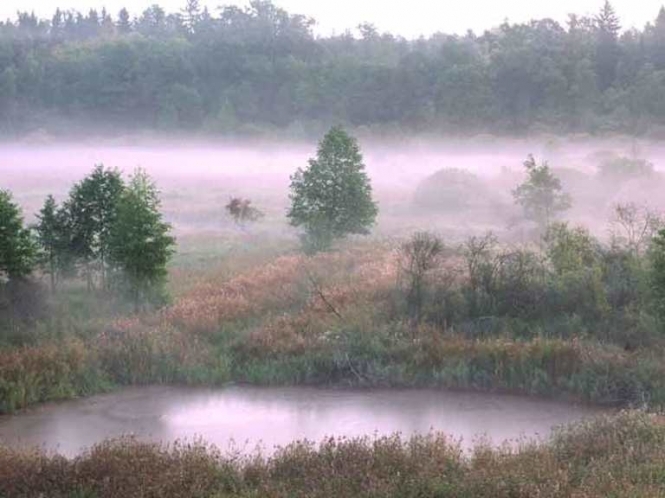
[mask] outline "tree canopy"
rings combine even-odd
[[[73,247],[72,240],[72,222],[69,212],[66,207],[58,207],[54,197],[50,194],[46,199],[42,208],[37,215],[37,223],[34,228],[39,249],[38,259],[41,267],[45,274],[49,275],[51,290],[54,291],[61,276],[73,272],[74,259],[72,252]]]
[[[527,179],[513,191],[514,201],[522,207],[526,218],[535,222],[544,230],[551,223],[556,215],[569,209],[572,203],[570,195],[564,192],[561,182],[551,171],[547,162],[538,165],[531,154],[524,163],[527,174]]]
[[[120,172],[116,169],[106,169],[100,164],[95,167],[93,172],[72,188],[67,205],[72,231],[72,248],[75,255],[85,262],[89,283],[92,284],[91,275],[94,269],[89,265],[93,262],[97,262],[99,266],[98,271],[102,287],[106,287],[107,283],[108,258],[111,230],[117,216],[117,206],[124,189],[124,184]]]
[[[166,266],[172,256],[175,239],[170,236],[171,226],[163,221],[160,209],[160,202],[157,188],[145,171],[138,169],[120,195],[115,219],[109,231],[109,257],[112,264],[122,273],[137,308],[147,303],[162,304],[165,297],[164,286],[167,274]]]
[[[171,235],[171,225],[163,221],[158,189],[145,171],[138,169],[126,185],[119,170],[99,165],[71,189],[69,198],[59,206],[52,195],[47,196],[42,208],[36,215],[37,221],[31,229],[24,227],[20,210],[9,192],[0,190],[0,291],[6,282],[25,280],[36,268],[49,277],[52,293],[56,290],[58,282],[64,278],[84,277],[89,291],[95,290],[106,296],[130,297],[137,310],[149,304],[156,305],[164,304],[166,297],[165,286],[168,262],[174,253],[175,240]]]
[[[18,206],[14,203],[11,195],[8,191],[0,190],[0,285],[3,279],[11,280],[18,279],[28,276],[32,271],[35,255],[35,246],[31,238],[29,230],[24,227],[21,212]]]
[[[298,169],[291,179],[291,206],[287,215],[292,226],[304,228],[306,248],[313,250],[327,249],[333,241],[351,234],[367,234],[377,215],[378,209],[372,198],[372,191],[369,179],[364,170],[363,159],[357,141],[339,127],[334,127],[324,137],[319,145],[316,158],[310,159],[308,169]]]
[[[547,18],[518,24],[505,23],[481,34],[451,35],[441,33],[411,41],[364,24],[354,33],[316,37],[313,20],[284,10],[265,0],[252,0],[247,7],[226,6],[212,12],[202,8],[196,0],[188,0],[180,11],[169,13],[155,4],[133,19],[125,8],[116,14],[92,9],[86,13],[57,10],[51,19],[41,19],[25,11],[0,26],[0,133],[11,135],[41,128],[57,133],[64,121],[86,131],[90,125],[119,129],[133,128],[245,133],[280,130],[296,133],[322,133],[332,123],[391,131],[464,131],[514,133],[527,131],[657,133],[665,124],[665,11],[654,12],[654,21],[639,29],[625,29],[608,1],[594,17],[571,16],[564,25]]]

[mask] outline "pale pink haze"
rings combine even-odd
[[[409,38],[440,32],[464,34],[470,28],[478,33],[501,24],[506,19],[512,22],[523,22],[531,19],[548,17],[564,23],[570,13],[593,15],[598,11],[604,0],[431,0],[275,0],[275,4],[295,13],[302,13],[318,20],[316,32],[324,35],[352,30],[362,22],[371,22],[381,31],[387,31]],[[33,11],[41,16],[50,17],[56,8],[80,10],[86,12],[93,7],[99,10],[105,6],[109,12],[115,14],[123,7],[127,7],[134,16],[150,5],[157,3],[170,12],[178,11],[186,3],[182,0],[0,0],[0,19],[14,17],[17,10]],[[612,0],[612,4],[620,17],[624,28],[641,27],[655,18],[664,0]],[[249,1],[200,0],[201,5],[205,5],[215,12],[220,5],[232,4],[246,5]]]

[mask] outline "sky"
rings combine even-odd
[[[386,31],[409,38],[439,32],[464,34],[470,28],[478,33],[496,26],[507,19],[512,22],[519,22],[537,18],[549,17],[564,23],[569,13],[584,14],[595,14],[605,0],[274,0],[275,4],[293,13],[305,14],[318,20],[316,30],[319,34],[341,33],[363,22],[371,22],[382,32]],[[151,4],[157,3],[170,12],[179,11],[186,0],[0,0],[0,19],[14,17],[17,10],[33,11],[41,16],[50,18],[56,7],[86,11],[93,8],[105,7],[114,14],[125,5],[132,14],[139,13]],[[654,19],[665,0],[613,0],[612,3],[622,21],[623,27],[642,27],[648,22]],[[245,5],[248,0],[201,0],[201,4],[215,10],[219,5],[236,4]]]

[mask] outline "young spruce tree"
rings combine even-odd
[[[334,240],[339,239],[351,234],[368,234],[370,228],[374,223],[379,210],[372,198],[372,190],[369,179],[364,170],[363,159],[357,141],[339,127],[334,127],[325,136],[319,145],[316,159],[310,159],[308,169],[298,169],[291,179],[291,206],[287,215],[292,226],[304,228],[304,248],[312,252],[328,249]]]

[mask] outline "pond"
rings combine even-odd
[[[373,390],[354,390],[295,388],[263,388],[234,386],[223,388],[139,387],[78,400],[40,405],[17,415],[0,417],[0,444],[16,447],[39,447],[71,457],[102,440],[131,434],[142,440],[168,443],[176,440],[201,438],[225,451],[253,452],[257,447],[269,455],[275,448],[303,438],[317,443],[328,436],[345,437],[389,435],[398,432],[405,436],[432,431],[446,432],[468,449],[480,437],[497,444],[522,438],[547,438],[555,426],[580,420],[601,413],[597,408],[547,400],[504,395],[420,389],[406,390],[385,389]]]

